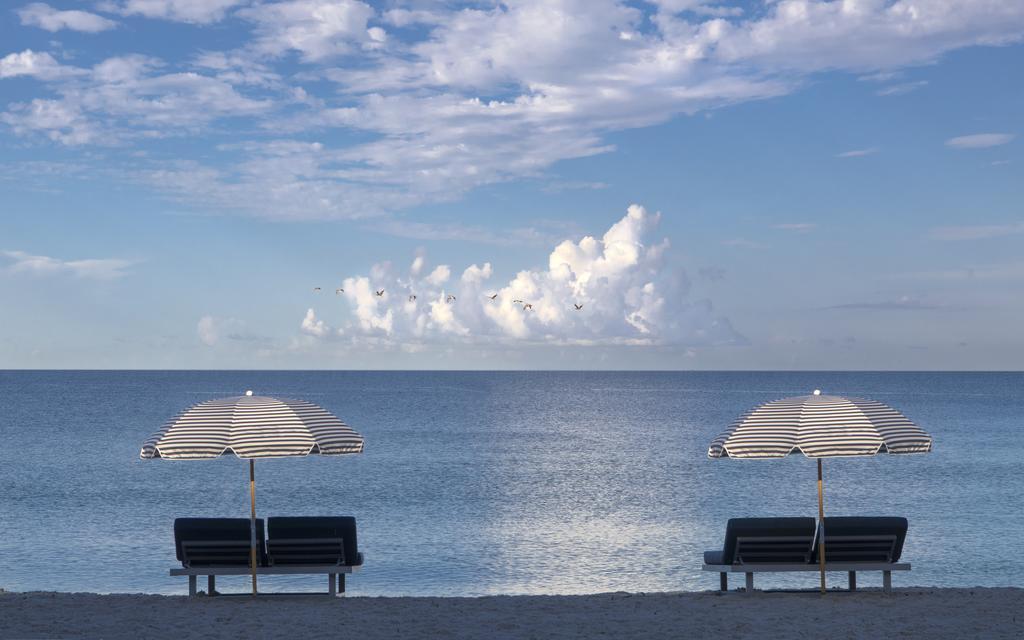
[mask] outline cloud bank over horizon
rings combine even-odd
[[[727,318],[716,315],[709,300],[689,300],[690,283],[684,271],[668,261],[669,240],[651,240],[661,217],[635,204],[599,238],[592,236],[560,242],[550,253],[547,266],[523,269],[507,282],[494,282],[492,263],[471,264],[455,276],[450,265],[440,264],[430,269],[424,254],[417,255],[407,269],[398,269],[391,263],[375,264],[368,274],[343,278],[341,295],[351,311],[335,328],[312,307],[307,310],[299,328],[306,343],[332,341],[354,346],[415,350],[431,344],[452,343],[502,344],[621,345],[643,346],[670,345],[690,347],[744,344],[746,339],[735,331]]]

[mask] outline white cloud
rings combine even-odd
[[[314,309],[309,308],[302,321],[300,328],[303,333],[319,338],[325,337],[331,333],[331,330],[324,321],[317,319]]]
[[[67,76],[74,71],[60,64],[47,52],[35,52],[29,48],[21,52],[9,54],[0,59],[0,79],[21,76],[33,76],[45,80],[51,80]]]
[[[239,15],[257,23],[257,38],[253,45],[256,50],[271,55],[279,55],[287,51],[298,51],[306,61],[316,61],[351,51],[353,44],[369,41],[380,42],[385,39],[385,32],[379,28],[367,29],[367,22],[374,14],[374,10],[366,4],[357,0],[290,0],[271,4],[261,4],[239,11]]]
[[[862,157],[878,153],[879,149],[874,147],[871,148],[857,149],[840,153],[835,157],[842,158]]]
[[[190,155],[143,169],[138,178],[162,177],[153,186],[199,206],[283,218],[350,218],[384,214],[426,203],[453,201],[481,186],[541,176],[556,162],[614,151],[606,141],[609,132],[658,124],[671,118],[792,92],[818,72],[842,71],[889,82],[901,68],[934,62],[945,52],[964,47],[1018,42],[1024,33],[1024,4],[1015,0],[978,0],[966,4],[939,0],[782,0],[725,20],[710,14],[734,13],[728,5],[680,0],[639,3],[616,0],[515,0],[499,3],[391,2],[381,14],[358,0],[296,0],[250,3],[221,0],[128,0],[101,5],[124,13],[205,23],[229,16],[253,24],[252,37],[232,51],[195,52],[190,73],[153,66],[126,83],[53,76],[49,93],[10,106],[3,120],[22,136],[37,133],[64,144],[126,144],[153,136],[203,136],[227,119],[293,139],[284,159],[280,141],[257,136],[245,158]],[[62,127],[47,129],[44,110],[65,115]],[[437,228],[408,230],[397,224],[396,232],[436,234]],[[297,74],[288,53],[295,52],[304,63]],[[855,157],[877,151],[861,148],[840,156]]]
[[[908,94],[921,88],[928,85],[928,81],[921,80],[923,81],[919,81],[897,84],[884,87],[876,91],[876,95],[883,96],[895,96]]]
[[[15,274],[26,274],[38,276],[59,275],[70,275],[74,277],[86,279],[113,279],[125,275],[125,269],[133,264],[131,261],[120,259],[90,259],[68,260],[38,255],[33,255],[23,251],[0,250],[0,256],[8,260],[3,269],[8,273]]]
[[[982,133],[955,137],[948,139],[945,143],[948,147],[959,149],[971,149],[986,148],[1003,145],[1009,143],[1015,138],[1015,134],[1003,133]]]
[[[214,346],[218,341],[220,336],[217,327],[217,320],[211,316],[203,316],[197,324],[197,332],[199,340],[208,346]]]
[[[396,273],[390,264],[376,265],[368,276],[354,276],[344,280],[345,298],[352,306],[352,315],[342,332],[354,341],[366,344],[408,345],[455,340],[477,343],[618,344],[650,345],[655,344],[709,345],[739,343],[743,341],[726,319],[715,315],[708,301],[687,301],[689,283],[683,270],[672,267],[666,257],[669,241],[648,242],[660,218],[636,204],[600,238],[586,236],[578,241],[564,240],[551,251],[546,267],[522,269],[506,283],[491,283],[495,271],[490,263],[469,265],[453,283],[451,267],[440,264],[423,277],[428,268],[419,255],[408,274]]]
[[[77,10],[57,10],[47,4],[36,2],[27,5],[17,11],[22,24],[41,28],[51,32],[55,32],[65,29],[90,33],[95,33],[115,28],[118,23],[93,13]]]
[[[123,0],[119,1],[109,0],[100,4],[101,9],[126,15],[138,15],[149,18],[156,18],[198,24],[208,24],[222,20],[229,9],[245,2],[247,0]]]
[[[270,108],[271,101],[252,99],[240,93],[227,81],[195,72],[160,73],[162,62],[139,54],[108,58],[90,68],[60,66],[49,54],[26,51],[19,54],[12,54],[0,60],[0,77],[15,75],[35,75],[43,79],[68,78],[60,87],[61,96],[51,99],[34,99],[27,103],[11,103],[0,118],[18,134],[42,133],[52,140],[68,145],[120,143],[133,138],[148,138],[195,133],[217,117],[254,115]]]

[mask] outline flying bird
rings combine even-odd
[[[523,304],[523,301],[518,299],[515,299],[511,301],[515,304]]]
[[[494,294],[487,297],[491,300],[495,300],[498,295],[497,293]]]
[[[321,291],[321,287],[314,287],[313,290],[315,292],[319,292]]]
[[[533,305],[529,303],[525,303],[523,307],[523,310],[531,310],[533,309]]]
[[[375,291],[376,296],[381,297],[384,295],[384,289],[379,290]]]
[[[341,295],[339,294],[344,293],[344,289],[342,288],[337,288],[335,292],[336,294],[337,295]]]
[[[407,299],[411,302],[416,300],[418,296],[414,295],[410,295]]]
[[[579,311],[580,310],[583,308],[583,305],[574,303],[575,310]]]
[[[446,302],[449,303],[456,301],[456,296],[452,295],[453,294],[448,294],[446,297]]]

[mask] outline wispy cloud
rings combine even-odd
[[[928,85],[928,81],[922,80],[920,81],[910,82],[887,86],[876,91],[876,95],[881,96],[895,96],[908,94],[921,88]]]
[[[858,302],[834,305],[824,308],[831,310],[864,310],[887,311],[909,311],[932,310],[949,310],[954,308],[947,305],[932,303],[910,296],[902,296],[898,298],[872,302]]]
[[[800,233],[805,233],[814,230],[819,226],[815,223],[784,223],[773,225],[773,228],[781,230],[790,231]]]
[[[944,226],[929,230],[928,237],[932,239],[952,241],[973,240],[1001,237],[1024,234],[1024,222],[1018,222],[1009,224],[995,225]]]
[[[870,147],[872,148],[867,148],[851,150],[839,153],[835,157],[842,158],[847,158],[862,157],[878,153],[879,149],[876,147]]]
[[[542,188],[543,191],[549,193],[560,193],[565,191],[578,190],[598,190],[605,189],[609,187],[608,183],[597,181],[552,181],[545,184]]]
[[[496,230],[482,227],[457,223],[428,223],[387,218],[364,225],[365,229],[394,236],[422,240],[453,240],[476,243],[506,246],[520,246],[524,245],[541,246],[552,243],[556,236],[535,227],[520,227]]]
[[[39,276],[56,275],[68,275],[79,278],[98,279],[111,279],[120,277],[126,274],[125,269],[132,265],[132,261],[120,259],[91,259],[67,260],[39,255],[33,255],[23,251],[0,250],[0,257],[7,259],[7,264],[3,268],[7,273],[16,274],[26,274]]]
[[[975,149],[986,148],[1004,145],[1010,142],[1015,138],[1015,134],[1005,133],[982,133],[955,137],[946,140],[945,145],[952,148],[959,149]]]
[[[1017,41],[1024,30],[1024,7],[1016,0],[990,0],[984,3],[918,3],[912,12],[891,10],[891,3],[870,2],[853,11],[839,2],[809,2],[798,12],[785,3],[767,3],[757,11],[736,12],[735,7],[677,0],[640,3],[623,0],[519,0],[515,2],[451,2],[370,3],[357,0],[289,0],[271,3],[242,0],[107,0],[92,4],[96,11],[197,24],[223,23],[242,40],[230,51],[211,40],[185,52],[177,62],[120,53],[89,67],[61,61],[45,51],[27,50],[4,57],[0,75],[33,77],[44,84],[4,107],[0,122],[29,141],[75,146],[145,145],[148,140],[173,136],[198,140],[232,129],[262,149],[250,154],[210,154],[191,144],[176,145],[176,157],[138,169],[139,179],[151,178],[151,188],[209,209],[288,219],[367,217],[430,203],[454,201],[475,188],[515,180],[541,178],[556,163],[615,151],[608,134],[662,123],[674,117],[792,93],[816,73],[900,68],[931,62],[952,49]],[[262,132],[301,141],[284,158]],[[71,25],[74,19],[49,8],[37,13],[52,26]],[[876,149],[859,149],[840,154],[844,158],[868,155]],[[194,30],[195,38],[215,38],[216,30]]]
[[[51,32],[55,32],[65,29],[89,33],[96,33],[115,28],[118,23],[93,13],[77,10],[57,10],[45,3],[35,2],[27,5],[17,11],[21,24],[38,27]]]

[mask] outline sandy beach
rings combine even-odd
[[[178,596],[41,593],[0,593],[0,638],[235,638],[304,637],[337,635],[364,640],[387,638],[692,638],[717,637],[740,638],[1019,638],[1024,631],[1024,588],[935,589],[910,587],[888,596],[876,591],[832,593],[825,597],[812,593],[719,594],[714,592],[638,594],[616,593],[581,596],[496,596],[475,598],[349,597],[334,600],[321,596],[270,597],[254,601],[244,597],[198,598],[191,600]]]

